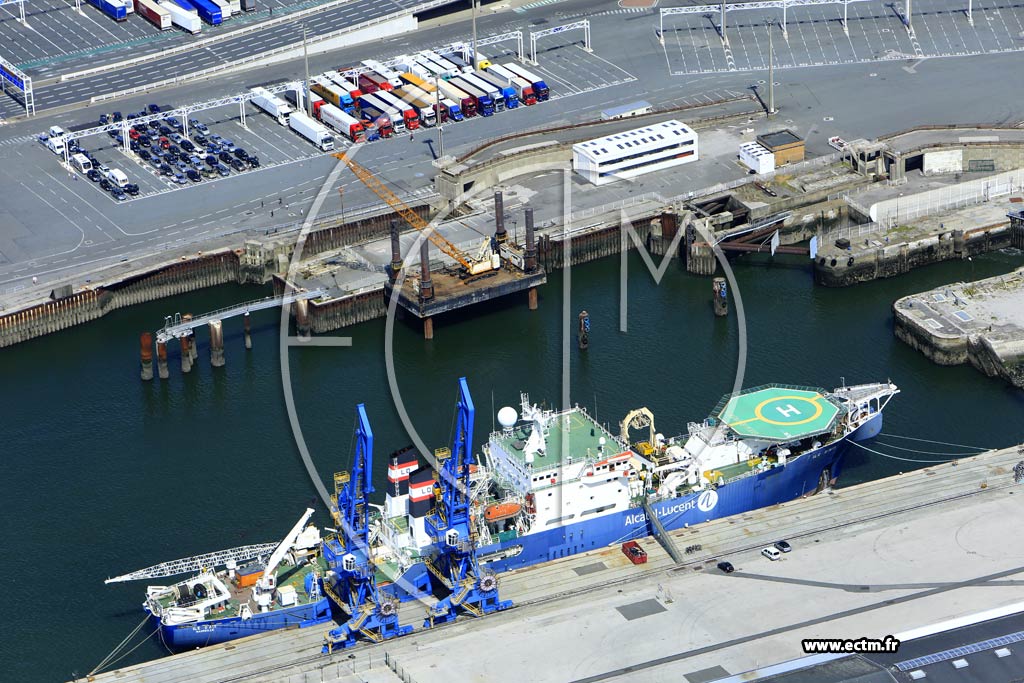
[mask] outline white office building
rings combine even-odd
[[[594,185],[603,185],[619,179],[633,178],[643,174],[698,160],[698,136],[692,129],[682,122],[670,120],[580,143],[573,145],[573,169]]]
[[[739,160],[746,166],[759,174],[769,173],[775,170],[775,158],[773,153],[757,142],[747,142],[741,144],[739,148]]]

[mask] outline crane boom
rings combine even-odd
[[[394,210],[411,226],[422,232],[444,253],[455,260],[468,270],[473,273],[474,267],[469,258],[456,246],[441,235],[407,205],[385,185],[371,172],[358,164],[345,153],[337,153],[333,155],[346,163],[358,179]]]
[[[224,565],[227,561],[234,561],[238,563],[269,554],[278,544],[268,543],[244,546],[188,558],[166,562],[123,575],[105,580],[105,584],[136,580],[157,578],[201,571],[203,567],[212,567]]]
[[[306,523],[315,511],[311,508],[307,508],[304,514],[284,539],[280,542],[268,561],[265,569],[259,580],[262,585],[267,585],[269,578],[274,575],[278,566],[291,546],[302,531]]]

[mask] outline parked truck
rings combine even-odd
[[[275,118],[280,125],[287,126],[290,114],[294,111],[292,107],[282,99],[261,87],[254,87],[250,91],[254,96],[251,101],[256,106]]]
[[[549,97],[549,89],[545,82],[541,79],[518,64],[513,62],[502,65],[508,70],[530,83],[538,102],[548,101]]]
[[[451,79],[448,84],[453,85],[473,99],[475,101],[477,113],[485,117],[493,115],[495,110],[493,101],[485,91],[466,81],[464,76],[460,76]]]
[[[380,97],[381,92],[370,94],[365,94],[360,98],[359,103],[362,117],[365,118],[368,111],[371,119],[375,120],[382,115],[387,117],[390,123],[394,133],[401,133],[406,130],[404,117],[401,111]]]
[[[391,92],[416,110],[419,116],[421,124],[426,127],[432,127],[436,125],[439,117],[444,110],[439,107],[439,103],[435,101],[435,97],[430,95],[421,89],[411,84],[406,84]]]
[[[363,124],[357,119],[338,107],[326,102],[320,109],[320,120],[325,124],[336,130],[354,143],[365,141],[365,133]]]
[[[108,16],[119,22],[127,20],[127,6],[120,0],[87,0],[87,2],[95,7]]]
[[[160,0],[159,5],[169,13],[173,24],[194,35],[200,33],[202,28],[202,24],[197,12],[190,7],[186,8],[172,0]]]
[[[487,68],[486,73],[498,81],[506,83],[510,87],[515,89],[519,101],[528,106],[535,104],[537,100],[532,84],[504,67],[496,64],[493,64]]]
[[[363,94],[356,83],[338,71],[328,71],[325,75],[333,82],[339,86],[348,93],[353,100],[356,100]]]
[[[463,116],[467,118],[471,118],[477,114],[477,105],[475,97],[465,92],[448,81],[438,81],[438,88],[443,96],[457,103],[461,108]]]
[[[357,88],[347,80],[337,71],[328,71],[323,74],[321,78],[324,82],[332,84],[337,87],[339,94],[339,102],[335,105],[351,114],[354,114],[355,108],[355,98],[358,96],[353,94],[353,91],[359,92]]]
[[[373,93],[382,90],[391,90],[394,86],[384,77],[372,71],[359,73],[358,80],[358,87],[364,93]]]
[[[460,73],[456,67],[447,60],[445,60],[435,53],[429,50],[424,50],[417,53],[417,57],[421,62],[428,66],[432,65],[432,70],[443,79],[448,79],[457,75]]]
[[[162,31],[169,30],[172,26],[172,21],[171,16],[167,9],[160,6],[156,0],[134,0],[134,6],[136,13],[144,18]]]
[[[398,112],[393,112],[373,94],[364,94],[358,99],[361,118],[369,124],[368,128],[374,131],[381,137],[391,137],[395,131],[395,123],[392,116],[397,116]]]
[[[420,126],[420,117],[417,109],[400,97],[393,94],[395,91],[386,92],[382,91],[375,94],[385,104],[400,112],[404,125],[407,130],[417,130]]]
[[[459,105],[450,99],[446,98],[441,98],[441,106],[445,116],[452,121],[459,122],[464,120],[464,116]]]
[[[333,105],[346,110],[350,110],[354,108],[354,102],[352,98],[344,88],[329,80],[324,76],[311,78],[310,91],[320,96]]]
[[[168,0],[176,3],[186,9],[193,9],[203,21],[211,25],[218,25],[222,23],[222,16],[220,8],[210,0]]]
[[[248,12],[255,11],[256,7],[256,0],[240,0],[240,4],[242,11]]]
[[[222,20],[228,20],[232,15],[232,7],[229,0],[209,0],[221,10]]]
[[[401,86],[401,82],[397,73],[376,60],[363,60],[361,63],[366,69],[384,78],[394,88]]]
[[[518,92],[509,82],[490,72],[486,71],[478,71],[476,74],[478,78],[487,82],[496,88],[500,94],[500,98],[503,102],[506,109],[514,109],[518,107],[519,103]]]
[[[500,89],[490,82],[471,73],[466,73],[459,77],[462,80],[487,94],[491,101],[493,109],[495,113],[504,111],[505,107],[505,101]]]
[[[291,113],[288,119],[288,124],[290,128],[304,137],[323,151],[331,151],[335,148],[334,139],[328,129],[318,122],[301,112],[296,111]]]

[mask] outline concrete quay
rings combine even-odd
[[[1012,273],[968,283],[955,283],[896,300],[894,307],[896,336],[939,365],[956,365],[968,362],[987,375],[1001,377],[1015,386],[1024,388],[1024,267]]]
[[[1024,446],[997,450],[671,532],[678,547],[703,546],[677,566],[652,538],[643,542],[649,557],[647,565],[633,566],[617,547],[608,547],[500,576],[502,595],[515,601],[514,609],[478,620],[465,620],[379,645],[364,645],[330,656],[318,655],[322,631],[309,629],[271,633],[101,674],[91,680],[160,683],[202,683],[227,680],[296,683],[319,681],[489,681],[712,680],[803,656],[802,637],[879,637],[1019,602],[1018,575],[1024,571],[1024,554],[1006,541],[1016,537],[1016,522],[1024,511],[1024,489],[1014,483],[1013,469],[1024,457]],[[776,563],[759,555],[759,549],[784,537],[795,549]],[[714,567],[722,558],[731,561],[738,570],[727,576]],[[406,604],[402,615],[410,624],[417,621],[419,606]]]

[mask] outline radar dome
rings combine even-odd
[[[510,428],[514,426],[518,419],[518,415],[515,409],[509,406],[505,406],[498,411],[497,415],[497,419],[500,425],[505,428]]]

